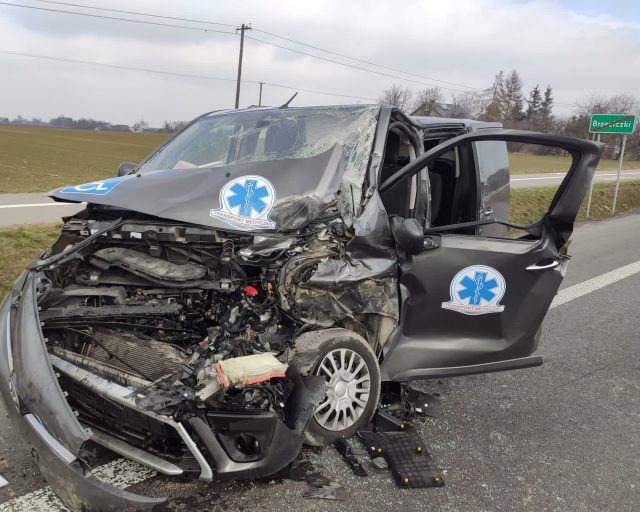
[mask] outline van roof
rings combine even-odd
[[[427,127],[460,127],[469,128],[473,131],[481,129],[494,128],[501,128],[504,126],[499,122],[489,122],[470,119],[443,118],[441,117],[411,116],[411,119],[421,125]]]

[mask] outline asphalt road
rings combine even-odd
[[[23,193],[19,194],[0,194],[0,227],[6,227],[23,224],[46,223],[51,223],[58,222],[61,217],[75,214],[83,208],[83,204],[77,204],[59,203],[55,202],[44,193]]]
[[[445,511],[597,511],[635,512],[640,509],[640,353],[638,349],[638,302],[640,298],[640,214],[583,224],[576,229],[570,251],[573,256],[561,294],[569,295],[583,283],[603,275],[600,284],[586,287],[588,293],[551,309],[544,323],[539,353],[545,355],[545,364],[539,368],[421,383],[420,388],[442,394],[443,418],[426,420],[417,426],[446,479],[444,489],[397,489],[387,470],[375,470],[368,461],[363,462],[370,473],[368,478],[354,477],[332,447],[316,453],[305,449],[304,456],[312,460],[322,474],[342,484],[349,496],[344,503],[301,498],[307,484],[279,478],[256,482],[181,483],[162,476],[146,479],[129,488],[134,491],[172,497],[166,510],[285,511],[365,511],[372,510],[401,512],[422,510]],[[0,472],[11,484],[0,491],[0,511],[59,510],[54,499],[44,491],[32,492],[45,484],[2,410],[0,417]],[[614,277],[612,271],[630,265],[637,269],[624,278]],[[119,481],[137,473],[123,470]],[[14,498],[25,494],[20,502]]]
[[[6,227],[23,224],[58,222],[61,217],[71,215],[82,209],[82,205],[75,205],[55,202],[44,193],[24,193],[22,194],[0,194],[0,227]],[[566,173],[554,173],[526,174],[512,175],[511,183],[514,188],[521,188],[558,185]],[[595,182],[616,181],[617,171],[597,171]],[[622,180],[628,180],[640,179],[640,169],[635,170],[626,170],[622,172]]]

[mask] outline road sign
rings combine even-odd
[[[620,114],[592,114],[590,119],[589,128],[589,133],[631,134],[634,131],[636,118],[634,115]]]

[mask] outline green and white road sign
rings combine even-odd
[[[592,114],[590,119],[589,128],[590,133],[628,134],[633,133],[635,126],[636,118],[634,115],[620,114]]]

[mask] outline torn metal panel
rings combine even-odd
[[[283,283],[286,290],[285,301],[306,322],[327,327],[345,318],[352,318],[359,314],[375,314],[393,318],[396,322],[399,317],[399,306],[397,292],[397,258],[392,242],[388,218],[378,194],[374,193],[353,226],[353,236],[344,246],[333,240],[309,245],[306,252],[288,262],[283,269]]]
[[[355,263],[330,259],[318,262],[316,272],[306,281],[298,286],[294,301],[297,314],[306,321],[318,325],[329,326],[344,318],[352,318],[357,314],[377,314],[397,319],[399,314],[395,279],[388,267],[388,261],[374,260]],[[374,272],[382,269],[386,270],[386,274]]]

